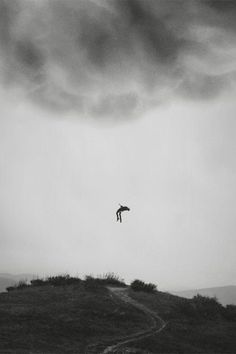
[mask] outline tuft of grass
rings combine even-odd
[[[84,281],[86,286],[94,288],[102,286],[110,286],[125,287],[127,286],[122,278],[121,278],[113,273],[107,273],[101,276],[95,277],[91,275],[88,275],[86,276]]]
[[[107,272],[109,273],[105,273],[102,277],[102,278],[104,281],[105,282],[109,285],[119,286],[126,287],[127,285],[125,283],[124,279],[112,272]]]

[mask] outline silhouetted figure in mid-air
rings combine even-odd
[[[121,207],[117,210],[116,214],[117,218],[117,221],[123,222],[122,221],[121,213],[124,211],[130,211],[130,208],[126,207],[128,206],[123,206],[119,204],[120,206]]]

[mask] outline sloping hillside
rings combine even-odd
[[[166,293],[160,292],[156,294],[147,294],[140,292],[135,292],[129,289],[129,295],[137,301],[147,306],[152,310],[157,312],[160,317],[167,323],[165,330],[161,332],[158,336],[154,336],[137,342],[135,346],[137,350],[146,350],[148,354],[169,353],[182,353],[191,354],[200,353],[204,354],[211,353],[219,353],[223,354],[228,353],[235,353],[236,343],[235,330],[236,332],[236,307],[224,307],[213,299],[199,296],[192,300],[187,299]]]
[[[105,287],[87,282],[82,282],[76,285],[58,286],[51,286],[51,285],[28,287],[0,294],[0,352],[5,353],[27,353],[31,352],[48,353],[84,353],[88,345],[103,341],[106,343],[118,337],[130,334],[139,330],[144,330],[149,328],[149,320],[142,312],[123,302],[118,299],[114,300],[111,298],[109,290]]]
[[[23,354],[36,353],[53,354],[76,353],[80,354],[91,353],[122,353],[145,353],[153,354],[164,353],[205,353],[235,353],[236,341],[235,335],[236,327],[236,316],[235,307],[226,308],[212,299],[197,296],[193,301],[166,293],[155,291],[148,293],[133,290],[124,284],[117,282],[124,290],[111,291],[107,286],[107,281],[90,277],[85,280],[71,278],[53,277],[46,281],[40,280],[34,280],[31,286],[21,284],[7,293],[0,294],[0,353]]]
[[[189,299],[198,294],[205,296],[216,297],[220,303],[224,304],[222,305],[232,304],[236,305],[236,286],[226,286],[222,287],[217,287],[209,288],[195,289],[183,291],[176,292],[172,292],[172,293]]]

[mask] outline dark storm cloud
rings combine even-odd
[[[232,30],[234,33],[236,29],[236,2],[233,0],[203,0],[204,5],[213,11],[209,19],[209,22],[213,23],[216,27],[221,27],[226,30]]]
[[[183,90],[182,91],[186,97],[194,98],[198,98],[202,100],[204,100],[215,97],[217,95],[224,89],[226,89],[229,84],[230,81],[227,75],[216,75],[218,76],[203,74],[198,74],[198,76],[190,77],[186,78],[183,82],[179,87],[179,90]]]
[[[151,105],[171,97],[172,93],[198,99],[214,97],[227,87],[230,74],[224,75],[228,68],[210,65],[209,73],[207,67],[213,55],[217,37],[222,31],[224,44],[231,40],[227,31],[234,31],[235,6],[233,1],[207,1],[121,0],[99,1],[53,0],[49,1],[13,0],[6,1],[0,0],[0,7],[1,79],[4,85],[20,88],[35,102],[44,107],[60,111],[76,110],[97,116],[117,117],[141,112]],[[200,38],[202,33],[210,28],[212,36]],[[224,58],[219,58],[218,62],[224,62]]]
[[[133,33],[142,42],[143,48],[150,55],[154,61],[161,62],[172,62],[177,58],[179,50],[184,46],[184,40],[177,37],[175,33],[169,29],[162,19],[158,17],[158,13],[154,12],[155,4],[150,2],[132,1],[118,1],[117,6],[120,12],[121,17],[126,22],[127,28],[129,33]],[[158,2],[157,4],[157,11],[158,9]]]
[[[218,11],[226,12],[231,11],[236,11],[236,2],[233,0],[205,0],[205,3],[211,7],[217,10]]]

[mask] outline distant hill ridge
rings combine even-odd
[[[234,285],[228,285],[230,286],[225,286],[208,288],[194,289],[182,291],[171,291],[171,293],[179,296],[187,298],[191,298],[196,295],[199,294],[203,296],[216,297],[220,303],[224,304],[222,305],[232,304],[236,305],[236,286]]]

